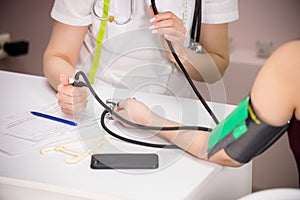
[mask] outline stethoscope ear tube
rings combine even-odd
[[[150,147],[163,148],[179,148],[175,145],[171,145],[159,144],[148,143],[127,138],[121,136],[111,131],[105,124],[105,115],[109,113],[114,116],[119,120],[128,125],[137,128],[147,130],[167,131],[182,130],[197,130],[206,131],[210,132],[212,129],[206,127],[196,126],[189,126],[167,127],[162,127],[146,126],[134,123],[122,117],[115,112],[114,109],[103,102],[96,93],[90,83],[86,75],[82,71],[78,71],[75,75],[73,86],[80,87],[84,86],[88,87],[90,91],[94,97],[100,104],[105,110],[103,112],[101,116],[101,125],[106,132],[115,137],[124,141],[136,144]],[[166,41],[171,52],[178,65],[182,71],[189,83],[195,93],[212,118],[217,125],[219,122],[215,115],[210,108],[195,86],[180,60],[175,52],[173,47],[170,41],[166,40]],[[151,3],[154,14],[158,14],[158,12],[154,0],[151,0]],[[200,41],[200,27],[197,27],[197,37]],[[198,21],[201,27],[201,7],[200,8],[200,22],[199,19],[199,13],[198,14]],[[81,75],[85,82],[79,81]],[[196,3],[195,12],[199,10]],[[200,2],[200,7],[201,5],[201,0],[195,2]]]
[[[202,4],[201,6],[202,1],[200,0],[196,0],[195,3],[195,5],[193,19],[191,31],[191,38],[193,41],[194,42],[200,43],[201,26],[202,20]],[[196,32],[196,36],[195,38],[195,34]]]
[[[167,144],[161,144],[151,143],[135,140],[128,138],[122,136],[115,133],[108,128],[105,123],[105,115],[109,113],[107,110],[104,110],[101,116],[100,123],[101,121],[101,125],[106,132],[110,134],[110,135],[123,141],[135,144],[149,147],[160,148],[174,149],[178,149],[179,148],[175,145]]]
[[[168,46],[173,56],[181,70],[185,76],[187,80],[192,88],[194,92],[205,108],[212,118],[217,125],[219,122],[216,116],[213,112],[208,105],[205,100],[199,92],[191,79],[184,66],[180,60],[173,47],[172,43],[168,40],[166,40]],[[155,2],[155,0],[151,0],[151,4],[154,14],[158,14],[157,8]],[[196,4],[199,8],[199,1],[201,6],[201,0],[196,0],[196,3],[198,2],[198,4]],[[199,10],[196,5],[195,10],[198,10]],[[201,21],[200,20],[200,25],[201,25]],[[197,11],[198,14],[199,11]],[[200,37],[200,35],[198,35],[199,37]],[[201,17],[201,14],[200,12],[200,14]],[[198,39],[199,40],[200,38],[198,38]],[[201,9],[200,10],[201,13]]]
[[[80,71],[78,71],[75,75],[73,86],[77,87],[85,85],[89,89],[93,96],[102,107],[106,110],[112,115],[116,117],[117,119],[130,126],[141,129],[148,130],[165,131],[184,130],[194,130],[211,131],[211,129],[209,128],[198,126],[179,126],[167,127],[147,126],[135,123],[128,120],[124,118],[114,111],[111,107],[104,103],[94,90],[84,72]],[[83,81],[78,81],[81,75],[84,80],[85,83],[81,82]]]
[[[157,8],[156,5],[155,0],[151,0],[151,3],[152,9],[155,15],[158,14]]]

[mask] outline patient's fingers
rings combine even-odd
[[[128,105],[132,103],[134,101],[136,101],[135,98],[127,98],[127,99],[119,101],[115,107],[116,111],[119,111],[124,109],[128,109]]]

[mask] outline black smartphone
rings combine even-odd
[[[93,154],[91,158],[91,163],[90,165],[92,169],[154,169],[158,168],[158,154],[148,153],[113,153],[111,154]]]

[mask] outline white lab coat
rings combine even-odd
[[[107,23],[107,26],[99,66],[97,72],[97,79],[103,83],[132,90],[140,90],[158,93],[164,93],[182,96],[191,96],[192,91],[182,75],[169,61],[162,47],[158,36],[151,33],[149,29],[150,23],[149,5],[151,1],[145,0],[134,0],[133,19],[128,23],[124,25],[118,25],[111,23]],[[85,38],[84,45],[81,51],[78,63],[77,68],[84,71],[88,74],[92,63],[95,46],[95,40],[99,31],[100,21],[91,15],[91,10],[92,0],[56,0],[53,8],[51,14],[53,18],[61,22],[72,25],[91,25]],[[203,5],[202,22],[207,23],[224,23],[233,21],[238,19],[237,0],[203,0]],[[184,21],[186,28],[190,30],[193,14],[195,0],[156,0],[156,5],[159,12],[171,11]],[[113,15],[117,20],[122,21],[126,20],[130,14],[130,0],[110,0],[109,15]],[[99,0],[96,6],[97,13],[101,16],[103,7],[103,0]]]

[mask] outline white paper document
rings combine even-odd
[[[26,111],[21,113],[13,114],[0,119],[0,151],[6,154],[11,155],[15,155],[23,152],[33,147],[40,146],[64,140],[76,134],[77,127],[55,121],[32,115],[30,111]],[[47,114],[57,117],[69,120],[74,121],[79,125],[87,125],[90,123],[94,123],[97,119],[93,114],[86,112],[81,113],[76,115],[76,117],[62,113],[59,106],[56,104],[51,104],[45,108],[41,108],[35,111],[41,112]]]

